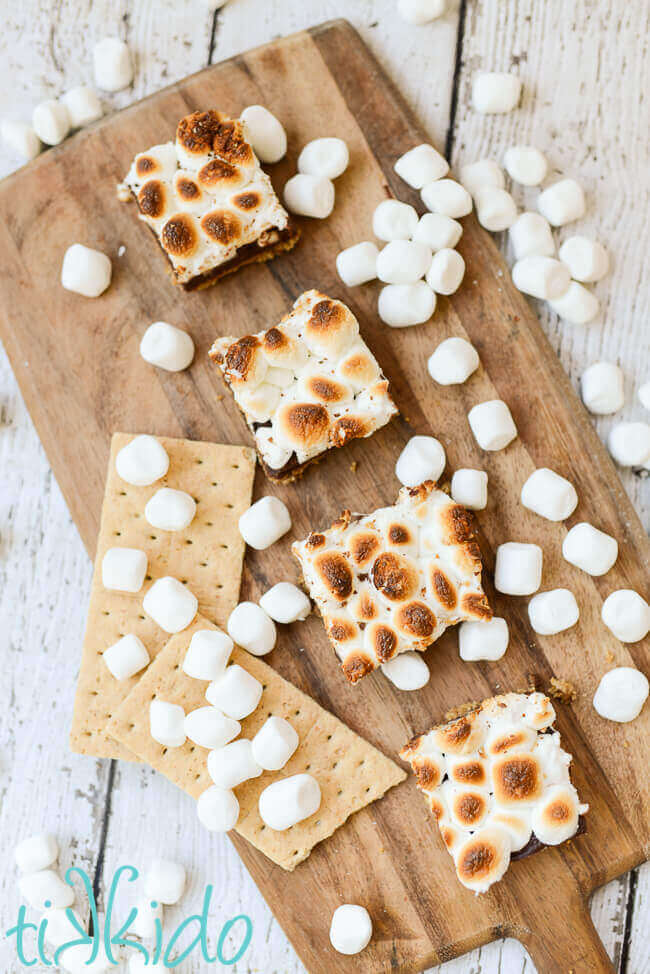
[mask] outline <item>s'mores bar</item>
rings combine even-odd
[[[208,354],[221,370],[254,437],[257,451],[266,474],[272,481],[294,480],[307,466],[331,448],[343,446],[352,439],[367,437],[386,424],[398,411],[389,393],[387,380],[360,334],[358,321],[346,305],[314,289],[300,295],[289,313],[277,324],[264,331],[240,338],[226,337],[216,340]]]
[[[503,694],[489,699],[469,711],[414,738],[402,750],[400,756],[410,764],[454,862],[458,879],[467,888],[481,894],[503,877],[511,861],[539,852],[543,847],[558,845],[585,830],[582,817],[590,807],[581,803],[568,771],[572,756],[562,749],[559,732],[552,730],[556,715],[550,700],[540,692]]]
[[[450,626],[465,620],[489,620],[493,615],[481,585],[482,564],[479,547],[475,540],[473,516],[428,480],[417,488],[401,488],[396,504],[363,516],[344,511],[326,532],[313,531],[305,540],[293,543],[292,550],[300,562],[310,598],[316,602],[346,678],[353,683],[400,653],[413,650],[424,651]]]
[[[157,145],[136,156],[125,179],[125,188],[137,201],[141,219],[154,233],[171,266],[174,281],[188,291],[207,286],[246,264],[267,260],[295,246],[299,232],[280,203],[251,146],[244,137],[242,123],[213,110],[186,115],[178,124],[175,141]]]

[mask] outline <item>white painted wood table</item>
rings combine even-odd
[[[650,83],[650,5],[642,0],[452,0],[446,17],[420,29],[399,21],[393,0],[234,0],[215,13],[202,0],[25,0],[5,8],[0,43],[0,117],[29,118],[34,103],[92,79],[91,48],[101,36],[118,34],[130,43],[138,58],[134,87],[104,100],[108,111],[118,108],[211,63],[276,37],[341,15],[350,19],[400,88],[437,145],[445,148],[455,166],[487,155],[499,158],[513,142],[531,142],[546,151],[555,170],[580,177],[589,195],[589,211],[583,226],[607,243],[614,257],[613,273],[596,287],[605,309],[597,322],[585,327],[569,326],[539,306],[546,332],[575,384],[585,366],[601,358],[620,362],[626,377],[626,418],[644,418],[635,390],[650,376],[650,291],[646,269],[650,238],[650,146],[646,101]],[[174,919],[197,909],[206,881],[215,883],[210,930],[237,913],[249,913],[255,926],[252,945],[233,971],[295,974],[303,968],[226,838],[209,836],[197,825],[190,799],[145,768],[81,758],[68,753],[67,736],[92,568],[56,485],[5,356],[0,359],[0,470],[0,636],[4,677],[0,683],[0,834],[5,855],[0,877],[0,916],[3,932],[15,917],[19,903],[9,851],[20,838],[45,827],[60,835],[63,865],[84,864],[100,890],[118,865],[128,862],[144,867],[153,854],[163,852],[192,866],[192,885]],[[649,973],[650,865],[646,865],[597,892],[591,905],[595,923],[621,974]],[[470,82],[474,70],[515,68],[521,73],[526,90],[521,108],[509,116],[481,117],[470,109]],[[533,972],[531,961],[518,942],[498,942],[436,969],[447,974]],[[626,470],[622,480],[646,523],[650,512],[650,482]],[[8,173],[19,163],[0,150],[0,174]],[[0,968],[18,970],[3,941]],[[195,959],[180,970],[200,972],[206,967]],[[612,420],[603,418],[597,428],[604,436]]]

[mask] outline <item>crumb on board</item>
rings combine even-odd
[[[576,700],[577,696],[577,692],[574,686],[571,682],[553,677],[550,681],[550,685],[547,691],[547,695],[553,699],[557,700],[562,703],[570,703]]]
[[[610,664],[614,662],[615,658],[614,653],[610,650],[609,649],[606,655],[606,662]]]
[[[358,466],[358,461],[355,460],[350,463],[350,470],[355,474]]]

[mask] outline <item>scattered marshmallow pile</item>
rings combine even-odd
[[[600,361],[591,365],[581,375],[581,395],[586,408],[594,415],[610,415],[621,410],[625,403],[623,371],[619,366],[610,362]],[[613,458],[620,466],[650,469],[650,423],[641,421],[621,421],[612,426],[607,439],[607,446]],[[650,385],[646,383],[638,389],[638,398],[642,405],[650,411]]]
[[[322,137],[309,142],[301,151],[297,161],[298,173],[289,179],[284,188],[284,201],[288,210],[295,214],[324,220],[332,213],[335,201],[335,189],[333,181],[345,172],[349,163],[349,150],[343,139],[332,137]]]

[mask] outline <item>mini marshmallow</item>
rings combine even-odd
[[[649,682],[645,675],[633,667],[618,667],[608,672],[602,677],[593,699],[593,707],[602,717],[617,722],[629,722],[638,717],[648,697],[649,691]]]
[[[135,593],[139,591],[144,581],[147,570],[147,556],[145,552],[139,549],[114,547],[107,550],[102,558],[102,583],[105,589]]]
[[[531,146],[518,145],[507,149],[504,158],[504,163],[506,170],[513,181],[526,186],[535,186],[540,184],[547,175],[548,165],[546,158],[540,150]]]
[[[69,974],[110,974],[118,969],[108,958],[104,944],[101,942],[95,960],[91,960],[94,948],[92,943],[74,943],[63,953],[58,966]],[[149,966],[146,971],[151,972],[153,967]]]
[[[49,99],[42,102],[35,107],[32,116],[32,127],[37,137],[45,144],[51,146],[60,144],[66,137],[70,131],[70,119],[67,109],[63,103],[53,99]]]
[[[150,325],[145,332],[140,343],[140,353],[143,359],[152,365],[173,372],[181,371],[190,366],[193,359],[195,350],[192,338],[184,331],[161,320]]]
[[[427,364],[428,371],[432,378],[440,384],[445,385],[459,384],[465,382],[478,367],[480,363],[478,354],[473,346],[467,340],[457,337],[451,337],[441,342],[429,358]]]
[[[650,380],[640,386],[638,390],[638,396],[639,400],[646,410],[650,410]]]
[[[51,908],[44,911],[43,919],[47,919],[47,924],[44,935],[45,939],[49,945],[56,949],[75,940],[80,936],[79,928],[85,931],[85,924],[82,923],[81,918],[76,910],[72,910],[72,914],[78,926],[76,928],[68,914],[68,908]]]
[[[227,667],[223,676],[209,684],[205,694],[208,702],[228,716],[239,721],[253,713],[260,701],[263,689],[261,683],[238,664],[233,663]]]
[[[240,810],[239,802],[232,791],[213,785],[201,794],[197,801],[197,814],[202,825],[211,832],[225,833],[234,828],[239,818]]]
[[[67,110],[72,128],[80,128],[88,125],[102,117],[103,113],[102,107],[99,99],[93,90],[84,86],[77,86],[65,93],[61,99]]]
[[[607,445],[611,455],[618,464],[625,467],[642,466],[650,459],[650,424],[643,422],[620,422],[613,426],[608,435]]]
[[[427,283],[422,280],[412,284],[402,285],[387,285],[381,289],[378,301],[378,314],[382,321],[391,327],[408,327],[424,323],[429,320],[435,311],[436,303],[435,293]]]
[[[332,180],[340,176],[347,168],[349,164],[349,150],[344,140],[333,137],[320,137],[306,144],[301,151],[297,161],[297,166],[299,173],[304,173]]]
[[[568,268],[562,263],[554,258],[537,255],[532,255],[518,260],[512,268],[512,280],[518,290],[537,298],[551,301],[555,301],[567,293],[571,282]]]
[[[228,618],[227,627],[228,633],[233,641],[257,657],[270,653],[275,646],[277,635],[276,627],[273,621],[261,606],[249,601],[245,601],[237,605]]]
[[[265,824],[274,831],[284,831],[317,812],[321,803],[321,789],[315,778],[308,774],[298,774],[274,782],[263,790],[259,797],[259,813]]]
[[[144,510],[145,517],[149,524],[160,530],[177,531],[187,528],[194,518],[196,511],[196,503],[190,495],[183,491],[170,488],[160,488],[148,501]]]
[[[246,739],[239,739],[210,751],[207,762],[208,772],[214,784],[223,789],[232,789],[247,780],[258,777],[262,774],[263,768],[254,758],[251,741]]]
[[[279,161],[286,155],[287,147],[287,138],[285,129],[278,119],[267,109],[260,105],[253,105],[245,108],[241,114],[240,119],[244,127],[246,137],[260,161],[269,164],[273,164]]]
[[[33,909],[42,910],[46,908],[45,904],[49,901],[50,906],[55,909],[64,909],[72,906],[74,899],[74,889],[66,883],[52,869],[44,869],[21,876],[18,884],[21,895]]]
[[[148,435],[138,435],[118,452],[116,459],[116,470],[121,479],[134,486],[149,486],[166,474],[169,467],[169,457],[164,448],[155,437]]]
[[[152,862],[145,876],[144,883],[145,892],[149,899],[165,905],[173,905],[181,899],[185,890],[186,880],[186,872],[184,867],[180,864],[160,857]]]
[[[252,740],[252,758],[264,770],[277,771],[283,768],[298,748],[299,742],[298,734],[290,723],[286,719],[274,716],[270,716]]]
[[[564,539],[562,547],[562,553],[565,560],[593,576],[601,576],[608,572],[616,562],[618,554],[618,544],[616,539],[597,529],[587,522],[580,522],[571,528]]]
[[[459,653],[462,660],[470,662],[485,660],[495,661],[503,657],[509,644],[509,632],[506,619],[494,616],[490,621],[468,621],[462,622],[459,628]]]
[[[608,362],[597,362],[586,369],[581,376],[581,394],[584,404],[591,413],[602,415],[615,413],[624,406],[624,375],[619,366]]]
[[[112,272],[112,266],[109,257],[99,251],[80,244],[73,244],[65,251],[61,273],[61,284],[65,289],[90,298],[95,298],[101,295],[110,285]]]
[[[108,92],[115,92],[125,88],[130,85],[133,79],[133,65],[130,51],[127,44],[114,37],[107,37],[98,42],[93,49],[94,78],[97,87]]]
[[[267,548],[291,529],[291,518],[287,507],[278,497],[266,496],[254,503],[239,519],[239,530],[247,545],[257,550],[262,550]]]
[[[287,582],[280,582],[271,587],[259,600],[259,605],[270,618],[279,623],[288,624],[298,621],[304,621],[311,611],[311,602],[306,594],[294,584]]]
[[[508,229],[516,221],[518,213],[516,204],[512,196],[505,190],[492,187],[486,187],[478,190],[476,197],[477,216],[480,224],[486,229],[492,232],[498,232]]]
[[[521,95],[522,82],[519,77],[511,73],[499,72],[479,72],[474,77],[472,87],[472,103],[475,110],[481,113],[508,113],[518,106]]]
[[[372,934],[372,920],[367,910],[362,906],[351,904],[343,904],[336,909],[333,914],[330,928],[330,942],[337,952],[346,955],[353,955],[362,951],[369,944]]]
[[[561,226],[583,217],[586,210],[586,204],[584,192],[580,184],[575,180],[568,178],[559,181],[542,192],[538,198],[537,205],[538,210],[548,221],[553,226]]]
[[[650,605],[636,592],[629,589],[621,589],[610,594],[603,604],[601,614],[603,622],[610,630],[616,638],[625,643],[633,643],[645,638],[650,629]]]
[[[155,699],[150,702],[150,733],[153,739],[165,747],[180,747],[185,743],[186,737],[184,726],[185,714],[182,706]]]
[[[569,481],[547,468],[539,468],[530,475],[524,484],[521,491],[521,501],[524,506],[550,521],[563,521],[571,515],[577,506],[578,498],[575,488]]]
[[[460,182],[474,198],[479,191],[488,188],[505,189],[505,178],[502,168],[493,160],[488,158],[460,167]]]
[[[559,250],[559,257],[567,266],[574,280],[584,283],[594,283],[602,279],[607,273],[609,269],[609,256],[607,251],[599,242],[591,240],[583,236],[577,235],[569,238],[562,243]]]
[[[450,295],[456,292],[460,286],[465,274],[465,261],[458,251],[449,248],[445,248],[437,252],[433,257],[426,275],[426,282],[436,294]]]
[[[580,806],[573,785],[552,785],[545,791],[540,802],[535,804],[532,811],[531,822],[532,830],[536,838],[542,843],[549,846],[559,845],[574,836],[578,827],[580,813],[588,811],[589,805]]]
[[[541,635],[554,635],[572,627],[576,624],[579,618],[579,608],[573,593],[567,589],[560,588],[536,594],[528,604],[528,612],[531,625],[534,631]]]
[[[413,148],[401,156],[394,164],[394,170],[406,183],[416,190],[421,190],[427,183],[445,177],[449,170],[449,165],[446,160],[432,145],[424,143]]]
[[[518,436],[517,429],[510,411],[506,403],[501,400],[491,400],[477,404],[468,412],[468,420],[474,436],[479,446],[485,451],[495,451],[503,449]]]
[[[23,122],[8,120],[4,120],[0,127],[0,135],[5,145],[14,153],[22,159],[28,161],[36,157],[41,151],[41,142],[31,126]]]
[[[386,241],[411,239],[415,234],[418,222],[418,214],[412,206],[394,199],[387,199],[378,204],[373,214],[372,232],[378,239]]]
[[[417,690],[423,687],[430,681],[430,670],[419,652],[411,651],[406,651],[399,654],[392,659],[382,664],[381,669],[385,676],[400,690],[409,692]]]
[[[497,591],[509,595],[530,595],[537,591],[541,585],[543,556],[542,550],[538,545],[514,542],[508,542],[498,546],[496,553],[496,559],[494,575],[494,585]]]
[[[434,253],[447,248],[454,249],[462,236],[463,229],[461,224],[452,218],[440,213],[425,213],[420,218],[413,237],[414,240],[425,244]]]
[[[221,748],[238,736],[241,731],[241,726],[238,721],[224,715],[220,710],[213,706],[206,706],[190,711],[184,718],[184,733],[196,745],[209,749]]]
[[[289,179],[284,188],[284,200],[288,210],[292,213],[319,219],[327,218],[333,210],[335,201],[335,191],[333,183],[327,178],[304,173],[299,173]]]
[[[154,900],[156,906],[152,906],[152,900],[147,897],[143,897],[136,902],[135,907],[137,911],[135,919],[129,928],[129,933],[137,936],[143,939],[154,939],[156,935],[156,920],[160,921],[161,927],[163,920],[163,904]]]
[[[572,324],[586,324],[593,320],[598,313],[600,305],[597,297],[581,284],[571,280],[568,290],[560,298],[550,301],[550,307],[564,320]]]
[[[389,284],[407,284],[414,283],[424,276],[431,264],[432,258],[431,250],[424,244],[415,241],[395,240],[387,243],[378,255],[376,263],[376,273],[379,280]]]
[[[19,870],[23,874],[28,874],[45,870],[57,860],[59,852],[58,842],[55,836],[49,833],[39,833],[21,841],[14,850],[14,858]]]
[[[155,581],[144,596],[142,607],[146,614],[150,616],[165,632],[172,634],[180,632],[189,626],[196,614],[198,607],[198,600],[188,588],[176,579],[169,575]]]
[[[144,669],[150,662],[148,651],[139,637],[133,634],[127,634],[103,652],[103,659],[112,675],[118,680],[127,679]]]
[[[363,284],[376,278],[377,274],[376,268],[379,251],[377,247],[373,242],[365,241],[350,247],[340,252],[336,259],[336,266],[339,276],[346,286],[351,287]]]
[[[396,463],[395,472],[397,478],[405,487],[416,487],[426,481],[438,481],[446,465],[446,456],[443,446],[436,438],[429,436],[412,436],[400,454]]]
[[[524,212],[518,216],[514,223],[509,227],[509,235],[511,240],[516,261],[520,261],[524,258],[534,256],[555,257],[555,246],[550,225],[546,219],[540,214],[532,212]]]
[[[424,204],[430,212],[439,213],[456,219],[471,213],[473,204],[471,196],[461,184],[452,179],[445,178],[427,183],[421,190],[421,197]]]
[[[217,680],[224,674],[234,646],[233,640],[228,634],[220,630],[199,630],[193,635],[182,665],[183,671],[189,676],[195,679],[211,681]]]
[[[480,470],[461,468],[454,472],[451,483],[451,497],[457,503],[471,510],[483,510],[487,505],[487,498],[488,474]]]

